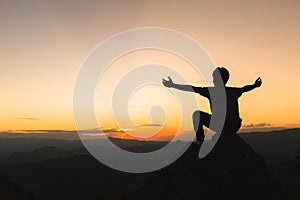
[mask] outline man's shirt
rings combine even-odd
[[[238,98],[242,95],[243,91],[244,93],[243,88],[233,87],[225,87],[226,99],[227,103],[226,112],[226,120],[241,120],[239,115],[239,111]],[[209,99],[212,114],[217,113],[217,111],[212,107],[212,103],[211,96],[209,92],[209,91],[213,92],[217,90],[216,87],[193,87],[194,92],[199,94]],[[218,102],[218,99],[215,99],[217,100],[213,102]]]

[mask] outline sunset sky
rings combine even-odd
[[[0,111],[0,131],[15,130],[75,130],[73,117],[72,102],[75,81],[81,65],[93,49],[106,38],[125,30],[141,27],[159,27],[172,29],[190,36],[205,48],[216,65],[226,67],[230,72],[229,86],[241,86],[254,83],[255,79],[260,76],[263,81],[262,87],[242,96],[240,100],[240,112],[244,124],[249,127],[300,127],[300,95],[299,91],[300,79],[300,16],[299,12],[300,2],[296,0],[278,1],[267,0],[243,1],[161,1],[146,1],[142,0],[130,1],[31,1],[0,1],[0,49],[1,53],[0,66],[0,96],[1,100]],[[128,104],[141,107],[133,112],[131,117],[136,127],[146,127],[150,125],[167,133],[174,131],[178,123],[176,101],[167,87],[144,87]],[[107,83],[115,83],[123,72],[135,66],[147,63],[162,63],[172,67],[180,73],[186,73],[191,84],[200,86],[204,84],[202,78],[194,75],[193,71],[187,69],[188,63],[174,55],[163,52],[150,50],[134,52],[119,59],[112,65],[114,76],[110,76],[108,71],[104,78]],[[95,93],[95,110],[103,128],[118,129],[111,118],[111,111],[108,105],[110,87],[101,91]],[[149,108],[157,98],[156,93],[164,94],[160,102],[166,104],[174,112],[165,119],[149,119]],[[209,112],[208,102],[203,98],[197,96],[198,105]],[[192,130],[190,119],[184,121],[184,131]],[[181,82],[175,77],[173,82]]]

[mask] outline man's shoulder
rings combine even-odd
[[[242,88],[240,87],[227,87],[227,86],[224,88],[231,90],[237,90]]]
[[[201,87],[193,86],[191,87],[195,90],[193,91],[198,91],[196,90],[201,91],[205,91],[209,89],[209,87]]]
[[[229,87],[225,86],[224,89],[227,91],[238,91],[242,89],[241,87]],[[208,90],[221,89],[213,86],[211,87],[202,87],[208,89]]]
[[[240,87],[225,87],[225,88],[227,95],[231,95],[239,97],[242,95],[242,88]]]

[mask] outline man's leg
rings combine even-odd
[[[242,123],[242,119],[238,118],[240,119],[234,119],[226,120],[223,127],[223,131],[221,132],[232,133],[236,133],[240,128]]]
[[[196,133],[196,138],[197,142],[198,142],[202,143],[204,140],[204,131],[203,126],[209,127],[210,119],[211,119],[211,115],[205,112],[203,112],[198,110],[193,113],[193,123],[194,129]]]

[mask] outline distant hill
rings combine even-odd
[[[85,148],[80,140],[45,139],[41,138],[7,138],[3,139],[0,139],[0,161],[16,161],[20,162],[27,161],[35,161],[51,159],[52,158],[68,156],[79,154],[83,152]],[[239,136],[243,138],[243,139],[269,162],[294,159],[295,153],[300,146],[300,128],[295,129],[278,130],[269,132],[239,133]],[[129,151],[136,152],[149,152],[157,150],[167,144],[167,142],[159,141],[148,141],[128,140],[124,140],[116,138],[110,138],[111,141],[118,146]],[[97,140],[95,140],[95,144],[97,144]]]
[[[9,177],[22,185],[22,187],[34,192],[36,199],[50,200],[55,199],[104,199],[108,200],[113,199],[119,199],[125,193],[124,199],[132,199],[134,194],[138,194],[137,200],[142,195],[150,195],[154,190],[160,194],[164,194],[166,189],[164,181],[169,181],[174,179],[175,189],[178,182],[192,180],[200,169],[200,179],[195,181],[205,181],[200,185],[201,187],[190,185],[195,183],[189,183],[186,185],[178,185],[178,191],[192,190],[207,195],[211,193],[203,193],[203,189],[212,189],[216,187],[215,182],[208,182],[212,179],[205,177],[214,174],[212,166],[217,167],[221,165],[213,164],[207,165],[205,161],[198,164],[189,161],[191,155],[197,154],[198,150],[187,152],[179,164],[174,163],[167,170],[163,169],[156,172],[141,174],[132,174],[120,172],[112,169],[102,164],[90,155],[80,141],[55,140],[34,138],[16,138],[12,139],[0,139],[1,150],[5,150],[6,154],[0,158],[0,171]],[[293,159],[299,146],[300,138],[300,129],[291,129],[279,131],[250,133],[239,134],[253,149],[264,157],[268,162],[287,160]],[[164,146],[167,142],[127,140],[123,140],[115,138],[110,138],[111,141],[122,148],[134,152],[147,152],[156,150]],[[282,163],[285,170],[281,171],[281,164],[272,164],[273,172],[281,174],[276,176],[282,179],[285,183],[289,183],[294,176],[286,176],[285,171],[292,171],[292,164],[288,164]],[[242,148],[230,143],[224,147],[229,146],[227,156],[234,155],[239,157]],[[248,165],[251,173],[257,172],[257,167],[252,167],[250,160]],[[236,158],[229,162],[225,158],[226,163],[237,162]],[[154,185],[157,181],[158,185],[148,188],[147,184]],[[289,192],[294,194],[294,189]],[[190,168],[195,171],[189,171]],[[221,154],[220,158],[224,158]],[[162,193],[158,192],[162,189]]]
[[[73,155],[85,155],[89,154],[87,150],[83,147],[71,150],[64,150],[54,147],[46,146],[27,152],[15,152],[9,155],[0,158],[0,166],[4,166],[18,164],[34,162],[52,159],[55,158],[69,157]]]
[[[75,140],[69,141],[71,140],[51,139],[35,138],[31,137],[33,138],[4,138],[0,139],[0,157],[3,156],[8,155],[14,152],[23,152],[32,151],[36,149],[48,146],[54,147],[67,150],[70,149],[74,149],[79,148],[83,146],[81,141],[79,140]]]
[[[39,161],[25,162],[7,166],[2,166],[0,170],[10,177],[19,182],[25,187],[33,191],[36,199],[50,200],[55,199],[69,199],[78,200],[85,199],[94,200],[103,199],[107,200],[118,199],[130,200],[135,199],[158,199],[174,199],[172,195],[179,199],[192,199],[184,197],[190,197],[198,194],[208,198],[212,191],[217,196],[222,194],[227,191],[227,195],[231,195],[237,186],[239,193],[244,193],[250,192],[248,185],[253,186],[261,192],[265,189],[268,179],[265,165],[262,158],[254,153],[248,146],[241,141],[230,143],[235,140],[229,139],[229,145],[223,144],[222,148],[218,150],[218,157],[200,160],[196,157],[199,149],[194,143],[183,156],[170,166],[154,172],[141,174],[132,174],[117,171],[106,166],[98,161],[90,155],[75,155],[68,157],[62,157]],[[164,143],[115,140],[118,142],[129,142],[126,148],[133,151],[148,151],[156,148]],[[53,156],[51,154],[71,152],[70,150],[63,150],[51,147],[46,147],[25,153],[16,155],[32,158],[33,155],[38,155],[36,158],[44,154]],[[239,178],[241,174],[247,177]],[[227,151],[222,151],[224,147]],[[233,190],[228,191],[228,187]]]
[[[261,132],[247,133],[243,133],[239,134],[242,138],[269,162],[275,161],[286,160],[291,160],[295,158],[295,153],[300,146],[300,128],[293,129],[279,130],[268,132]]]

